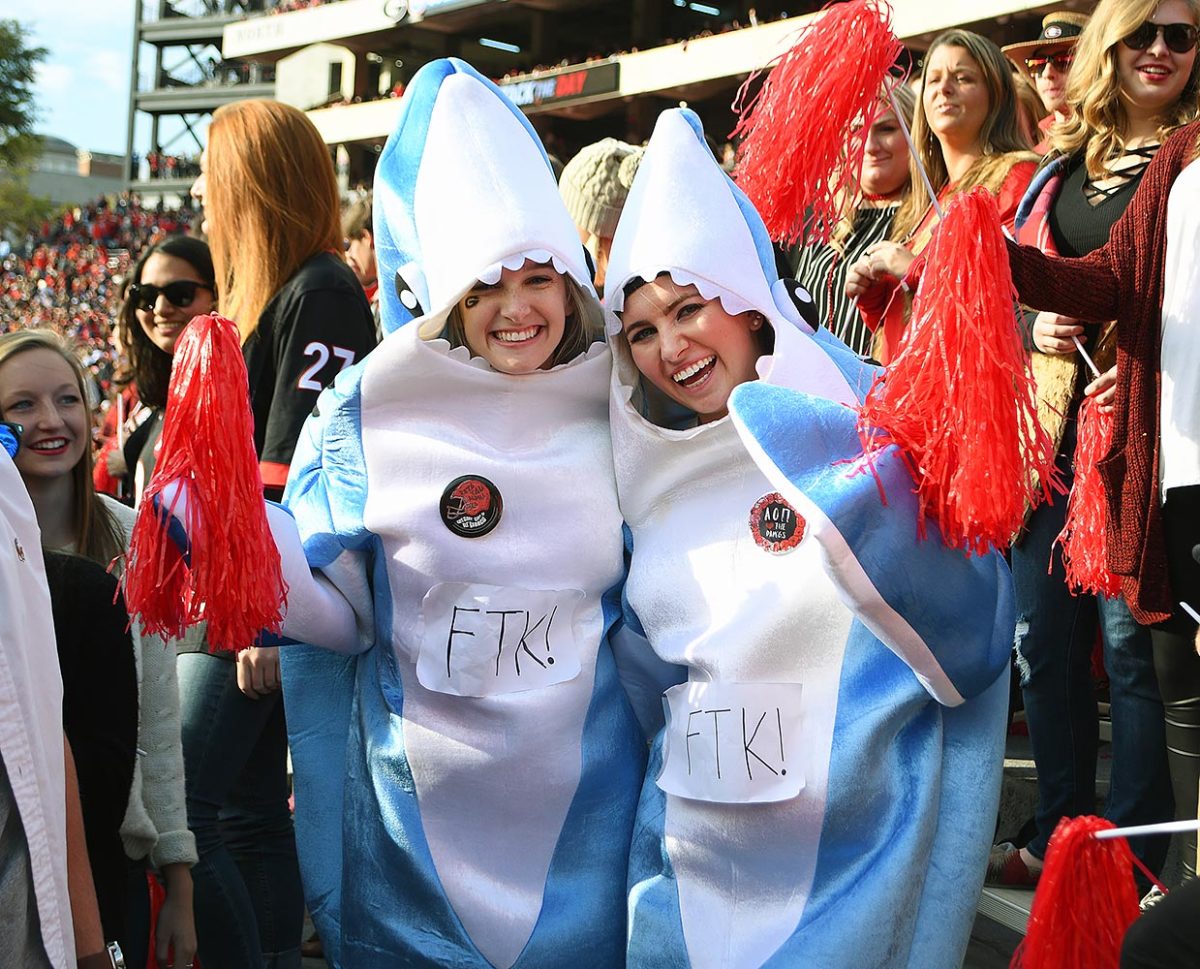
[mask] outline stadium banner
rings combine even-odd
[[[499,82],[501,89],[518,108],[562,103],[584,98],[617,93],[620,87],[620,65],[616,60],[583,67],[573,67],[547,73],[534,78],[518,78]]]

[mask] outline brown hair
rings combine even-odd
[[[225,314],[236,322],[244,342],[256,329],[264,307],[306,260],[323,251],[341,252],[342,237],[337,184],[330,152],[312,122],[298,109],[276,101],[251,99],[224,105],[215,112],[209,128],[205,164],[205,211],[217,282]]]
[[[542,369],[550,369],[572,360],[584,352],[594,343],[603,339],[603,321],[599,314],[591,308],[593,301],[570,274],[560,274],[565,286],[569,310],[561,340]],[[445,334],[452,347],[462,347],[467,346],[459,299],[452,307],[447,318]]]
[[[117,315],[116,329],[129,364],[124,383],[135,382],[139,397],[147,406],[165,408],[173,357],[151,341],[136,316],[137,308],[129,292],[130,286],[140,283],[145,265],[151,255],[158,254],[178,258],[189,264],[203,281],[214,287],[214,301],[216,297],[214,268],[209,248],[205,242],[195,237],[178,235],[168,237],[144,251],[135,265],[123,289],[123,300]]]
[[[944,45],[962,48],[978,66],[989,95],[989,112],[979,133],[984,155],[960,181],[959,188],[964,190],[980,182],[980,169],[992,167],[980,165],[989,156],[1030,149],[1020,134],[1017,115],[1017,98],[1010,66],[1000,49],[991,41],[971,31],[952,28],[936,37],[925,55],[921,78],[922,96],[917,98],[912,130],[914,145],[936,193],[947,187],[949,177],[941,147],[925,116],[923,94],[926,74],[933,52]],[[893,240],[902,240],[918,226],[932,202],[914,162],[911,162],[911,191],[897,214],[892,233]]]
[[[106,567],[124,549],[124,539],[119,525],[96,495],[93,484],[93,455],[89,441],[80,460],[71,471],[74,493],[71,528],[78,553]],[[46,349],[58,354],[69,366],[75,378],[81,398],[88,407],[86,377],[82,364],[56,332],[40,329],[26,329],[0,335],[0,367],[19,354],[36,349]]]
[[[1101,0],[1082,32],[1075,49],[1075,58],[1067,79],[1066,98],[1074,110],[1068,121],[1056,123],[1051,130],[1051,147],[1062,154],[1071,155],[1083,150],[1088,176],[1098,180],[1108,174],[1108,166],[1125,154],[1124,132],[1129,119],[1121,98],[1121,81],[1117,65],[1117,45],[1153,15],[1161,0]],[[1158,137],[1161,142],[1171,131],[1197,118],[1200,95],[1200,56],[1196,56],[1190,76],[1179,98],[1159,119]],[[1191,11],[1194,22],[1200,23],[1200,0],[1183,0]]]

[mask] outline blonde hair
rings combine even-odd
[[[839,200],[839,220],[833,229],[830,238],[830,247],[844,257],[846,241],[853,235],[855,219],[858,212],[858,192],[847,192],[842,194]],[[895,114],[898,106],[901,116],[901,121],[911,130],[915,110],[916,94],[908,84],[898,82],[891,90],[895,101],[895,108],[885,93],[881,99],[882,109],[874,121],[891,114]],[[911,188],[911,171],[910,176],[901,195],[901,199],[905,198]]]
[[[1125,153],[1124,134],[1129,120],[1121,96],[1121,80],[1117,64],[1117,48],[1121,41],[1153,15],[1161,0],[1101,0],[1077,41],[1074,61],[1067,79],[1066,92],[1067,103],[1074,109],[1070,119],[1056,123],[1051,130],[1051,148],[1065,155],[1073,155],[1083,150],[1088,177],[1099,179],[1110,173],[1107,167]],[[1190,76],[1179,98],[1159,118],[1158,138],[1161,142],[1172,130],[1197,118],[1200,62],[1197,55]],[[1200,25],[1200,0],[1183,0],[1192,13],[1193,21]]]
[[[928,66],[935,51],[944,45],[963,49],[978,66],[988,93],[989,110],[978,137],[984,154],[959,182],[958,187],[965,190],[979,183],[992,166],[980,164],[989,156],[1030,149],[1019,130],[1017,97],[1010,66],[1001,51],[993,42],[972,31],[954,29],[943,32],[935,39],[926,53],[921,76],[922,95],[917,98],[912,129],[913,142],[936,194],[949,183],[949,176],[940,144],[925,115],[923,94]],[[902,241],[918,226],[932,202],[914,162],[910,162],[911,190],[896,216],[892,234],[893,240]]]
[[[93,457],[90,439],[81,458],[71,471],[74,490],[71,530],[78,553],[106,567],[123,550],[124,542],[120,526],[98,498],[93,485]],[[80,361],[58,334],[45,329],[26,329],[0,335],[0,367],[22,353],[39,349],[45,349],[57,354],[68,364],[74,376],[84,406],[90,408],[84,369]]]
[[[542,369],[550,369],[570,361],[586,351],[592,344],[603,339],[603,322],[600,314],[592,309],[593,301],[570,274],[561,274],[566,290],[568,311],[561,340]],[[460,300],[452,307],[447,318],[445,334],[452,347],[469,347],[466,340]]]
[[[251,99],[224,105],[214,113],[206,148],[205,203],[209,241],[224,313],[236,322],[244,342],[255,331],[266,304],[305,261],[323,251],[340,252],[342,238],[339,195],[331,155],[312,122],[298,109],[276,101]]]

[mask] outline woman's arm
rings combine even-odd
[[[141,661],[140,713],[138,735],[142,806],[153,825],[157,837],[149,858],[157,868],[181,863],[185,869],[197,860],[195,840],[187,825],[178,682],[176,674],[175,642],[146,635],[136,623],[133,630]]]
[[[1173,182],[1189,157],[1198,127],[1194,123],[1172,135],[1151,161],[1128,207],[1112,228],[1107,244],[1078,259],[1050,256],[1033,247],[1007,241],[1012,278],[1022,304],[1077,319],[1100,322],[1140,317],[1136,305],[1146,298],[1146,279],[1160,277],[1164,253],[1159,242],[1164,239],[1168,199]]]
[[[103,952],[105,944],[100,919],[91,867],[87,849],[78,784],[73,754],[64,734],[64,752],[66,811],[66,847],[68,890],[75,938],[75,950],[77,958],[83,959]]]
[[[1070,258],[1051,256],[1034,247],[1006,240],[1014,285],[1022,303],[1033,308],[1072,318],[1093,321],[1112,320],[1120,315],[1121,290],[1117,271],[1111,261],[1112,237],[1109,243],[1084,257]]]

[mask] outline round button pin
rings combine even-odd
[[[480,475],[463,475],[448,483],[441,497],[440,512],[444,523],[451,532],[462,537],[476,538],[488,534],[498,523],[503,513],[503,502],[500,492],[492,482]]]
[[[790,551],[799,545],[806,531],[806,521],[777,491],[763,496],[753,505],[749,518],[749,526],[756,545],[773,554],[782,554]]]

